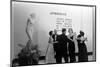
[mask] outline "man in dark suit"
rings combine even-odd
[[[55,54],[55,59],[56,57],[57,46],[58,42],[57,43],[58,37],[57,30],[55,28],[54,33],[52,37],[53,39],[54,44],[53,42],[53,46]]]
[[[53,39],[54,44],[53,42],[54,53],[55,55],[54,56],[56,60],[57,63],[57,59],[56,55],[58,47],[58,40],[57,42],[58,38],[57,30],[55,28],[54,33],[52,37]]]
[[[57,63],[62,63],[62,57],[63,59],[64,57],[65,63],[68,63],[68,59],[67,48],[68,39],[66,35],[66,29],[64,29],[66,28],[62,29],[62,33],[63,34],[59,35],[58,40],[57,48],[58,46],[56,53],[56,57]]]

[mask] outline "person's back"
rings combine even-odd
[[[62,62],[62,58],[64,58],[64,59],[67,64],[68,60],[67,47],[68,38],[67,37],[65,34],[66,34],[66,29],[62,29],[62,33],[63,34],[59,35],[58,40],[58,47],[59,45],[57,53],[57,59],[58,63],[61,63]]]
[[[63,49],[67,49],[67,45],[68,39],[66,35],[65,34],[61,34],[59,37],[59,46],[63,51]]]

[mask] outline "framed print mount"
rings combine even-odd
[[[94,5],[90,5],[72,4],[56,3],[44,2],[26,1],[20,1],[15,0],[11,1],[11,66],[19,66],[36,65],[53,64],[70,63],[83,62],[87,62],[96,61],[96,6]]]

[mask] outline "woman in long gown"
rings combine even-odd
[[[85,42],[86,40],[87,42],[87,38],[84,37],[84,32],[80,31],[80,33],[77,37],[78,46],[79,54],[78,58],[79,62],[87,62],[88,61],[87,48]]]
[[[73,33],[73,29],[71,28],[68,29],[69,35],[68,34],[69,42],[68,48],[69,52],[69,56],[70,60],[71,63],[76,61],[75,52],[75,33]]]
[[[53,41],[52,34],[53,36],[53,31],[50,31],[49,34],[50,38],[49,36],[48,44],[46,52],[46,63],[50,63],[48,64],[52,63],[56,63],[56,61],[54,57],[54,52],[53,45]]]

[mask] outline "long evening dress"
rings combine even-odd
[[[51,37],[49,37],[48,46],[47,45],[46,57],[46,63],[56,63],[56,61],[54,57],[54,53],[53,42],[53,38]]]
[[[79,62],[87,62],[88,61],[87,48],[84,40],[82,43],[81,40],[78,39],[77,42],[78,40],[78,47],[79,53],[78,58]],[[78,38],[81,38],[83,36],[79,35],[78,34]]]
[[[69,52],[70,62],[75,62],[76,61],[75,52],[75,45],[74,41],[71,41],[70,39],[74,40],[73,39],[74,36],[71,36],[69,40],[69,45],[68,48]]]

